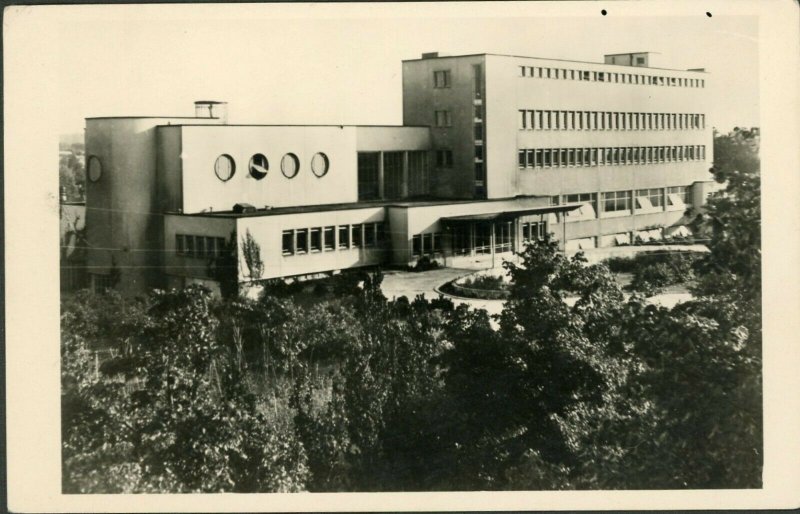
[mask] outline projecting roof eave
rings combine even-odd
[[[707,71],[699,71],[669,68],[663,68],[651,66],[634,66],[592,61],[586,61],[530,56],[494,53],[480,53],[478,54],[448,55],[441,55],[436,57],[408,59],[403,60],[402,62],[412,62],[441,59],[456,58],[463,58],[485,56],[507,57],[514,58],[532,59],[559,62],[573,63],[612,67],[619,68],[633,68],[643,70],[656,70],[678,72],[700,73],[709,74]],[[656,52],[641,52],[644,53],[658,53]],[[625,54],[614,54],[617,55],[627,55]]]
[[[579,208],[585,204],[577,203],[571,204],[526,208],[514,210],[507,210],[490,213],[444,217],[440,219],[445,223],[452,223],[450,224],[480,221],[490,221],[502,219],[506,219],[533,214],[546,214],[571,211]]]

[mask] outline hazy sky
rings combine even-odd
[[[560,2],[555,5],[464,4],[379,6],[375,5],[255,5],[91,6],[61,7],[50,23],[57,24],[57,68],[54,77],[58,84],[61,133],[82,131],[84,117],[128,115],[193,115],[192,101],[200,99],[228,100],[231,123],[363,124],[401,124],[401,61],[431,50],[452,55],[468,53],[503,53],[602,62],[603,54],[645,50],[658,52],[657,66],[680,69],[704,67],[712,74],[709,83],[714,100],[707,113],[716,127],[726,130],[736,125],[758,125],[758,18],[719,15],[708,17],[701,6],[657,12],[634,3]],[[599,14],[601,6],[609,10],[607,17]]]

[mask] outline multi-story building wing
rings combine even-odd
[[[709,172],[713,134],[704,111],[707,74],[697,70],[683,71],[650,68],[648,53],[607,56],[604,64],[487,54],[447,57],[430,54],[403,63],[403,126],[324,126],[228,125],[223,102],[196,102],[195,118],[126,117],[86,120],[88,265],[97,288],[119,279],[122,290],[133,291],[198,282],[217,288],[219,258],[234,247],[239,261],[235,279],[243,284],[288,277],[305,277],[363,266],[412,264],[425,255],[447,266],[492,265],[520,250],[524,242],[553,232],[565,249],[615,245],[685,233],[688,207],[700,208],[712,184]]]

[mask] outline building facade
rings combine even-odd
[[[623,244],[686,233],[692,209],[700,209],[711,189],[712,129],[705,115],[707,73],[651,68],[647,52],[607,56],[604,64],[487,54],[447,57],[430,54],[403,62],[403,126],[312,126],[234,125],[227,123],[224,102],[197,102],[195,118],[89,118],[86,126],[88,263],[95,287],[107,287],[112,276],[126,292],[199,283],[218,289],[218,278],[213,263],[232,249],[238,260],[237,281],[244,285],[274,279],[310,276],[365,266],[413,264],[425,255],[447,266],[493,265],[521,249],[524,241],[552,233],[566,250]]]

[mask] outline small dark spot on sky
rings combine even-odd
[[[604,17],[607,13],[608,12],[604,9],[603,10],[602,8],[601,13]]]
[[[712,14],[710,12],[706,12],[706,14],[708,17],[712,17]]]

